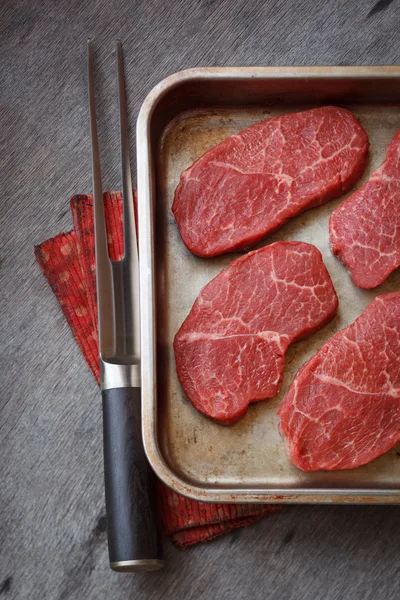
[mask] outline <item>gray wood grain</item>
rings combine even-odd
[[[99,393],[57,305],[33,257],[33,245],[71,226],[68,202],[70,194],[91,190],[85,63],[86,38],[95,37],[101,90],[100,130],[105,188],[120,187],[113,40],[121,36],[125,49],[131,125],[148,90],[163,77],[182,68],[199,65],[400,64],[400,45],[395,42],[400,22],[399,0],[334,1],[213,1],[53,0],[2,0],[0,12],[2,52],[1,117],[1,303],[0,529],[0,597],[20,599],[92,600],[101,598],[174,599],[343,599],[389,599],[399,597],[400,509],[393,507],[290,507],[252,527],[182,553],[166,542],[166,570],[153,574],[119,575],[109,571],[105,536],[100,405]]]

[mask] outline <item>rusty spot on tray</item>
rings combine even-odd
[[[234,133],[233,129],[229,125],[216,127],[216,126],[211,127],[207,122],[211,118],[204,115],[200,115],[190,119],[190,123],[184,120],[175,127],[170,129],[164,141],[163,148],[164,156],[170,154],[174,157],[174,153],[178,147],[180,155],[184,153],[187,157],[188,166],[201,155]]]

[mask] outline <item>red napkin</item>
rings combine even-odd
[[[35,247],[35,254],[40,266],[58,301],[83,355],[97,382],[99,383],[96,288],[93,212],[92,196],[78,195],[71,198],[71,208],[75,230],[67,233],[61,233]],[[201,541],[207,541],[235,528],[249,525],[266,515],[279,509],[278,505],[242,504],[215,504],[193,501],[175,493],[159,481],[159,505],[162,524],[165,533],[170,534],[174,543],[182,549]],[[106,221],[110,258],[117,260],[121,257],[123,249],[122,200],[120,192],[106,192],[104,196]]]

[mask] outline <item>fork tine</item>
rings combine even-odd
[[[123,201],[124,245],[123,271],[124,287],[123,285],[124,304],[129,310],[124,310],[124,325],[126,340],[126,351],[137,363],[140,358],[140,339],[139,335],[140,327],[139,304],[139,284],[138,257],[131,173],[129,149],[129,143],[125,86],[122,44],[118,39],[117,44],[118,85],[120,116],[120,128],[122,175]]]
[[[120,126],[121,148],[122,172],[123,196],[124,218],[124,241],[125,255],[137,254],[137,247],[132,187],[132,183],[130,161],[127,114],[123,59],[122,44],[118,39],[117,44],[118,78],[119,104],[120,106]]]
[[[105,221],[100,159],[96,114],[95,95],[93,50],[90,38],[88,44],[88,84],[92,156],[93,193],[94,205],[95,252],[96,256],[96,271],[98,314],[98,332],[100,357],[105,358],[113,355],[115,350],[113,286],[112,268],[108,253],[107,235]]]

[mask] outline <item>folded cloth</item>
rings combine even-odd
[[[35,247],[35,255],[44,274],[54,293],[85,359],[97,382],[100,382],[98,354],[96,286],[93,210],[92,196],[78,195],[71,198],[71,208],[74,226],[74,230],[67,233],[61,233]],[[233,529],[251,524],[266,515],[279,509],[278,505],[242,504],[217,504],[198,502],[179,495],[159,481],[158,485],[160,518],[164,532],[172,537],[173,542],[182,549],[199,542],[209,540]],[[120,192],[105,192],[104,197],[105,213],[110,257],[115,260],[121,259],[123,250],[122,196]]]

